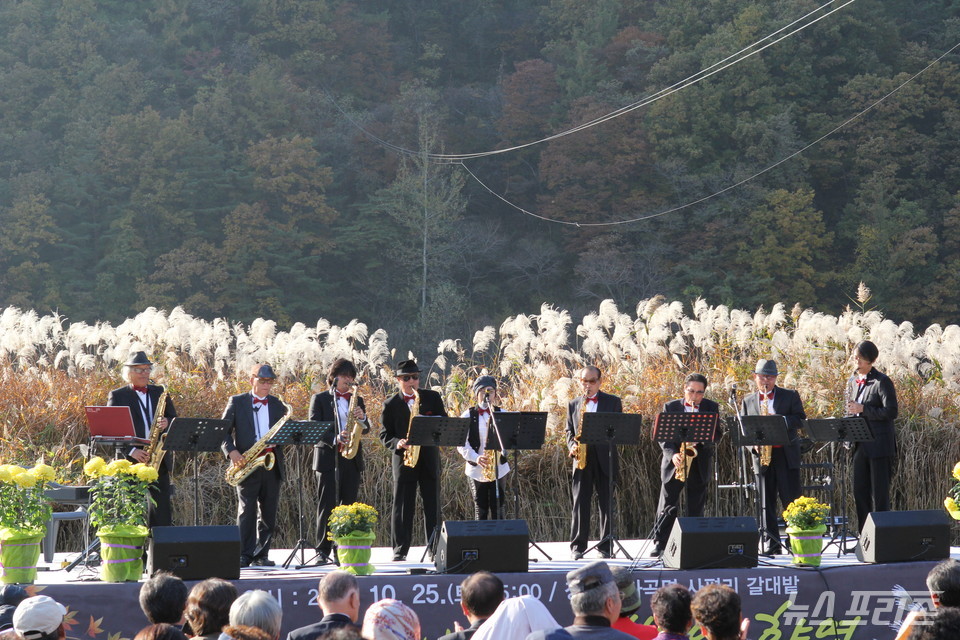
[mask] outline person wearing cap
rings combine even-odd
[[[592,495],[597,493],[601,530],[601,544],[597,547],[602,557],[610,558],[612,554],[612,521],[608,509],[610,493],[614,490],[618,474],[618,452],[614,447],[611,467],[609,445],[586,445],[586,467],[579,470],[576,459],[579,444],[577,438],[580,432],[580,416],[587,412],[622,412],[621,398],[600,391],[601,383],[601,370],[594,366],[586,366],[578,374],[584,395],[573,399],[567,406],[566,437],[569,455],[573,460],[572,488],[573,502],[571,524],[571,548],[573,559],[578,560],[582,558],[589,541]]]
[[[477,404],[464,411],[460,416],[471,419],[466,442],[458,451],[465,460],[465,473],[470,480],[470,487],[474,502],[475,520],[502,519],[506,484],[504,479],[510,468],[503,453],[495,418],[490,413],[502,411],[496,404],[498,397],[496,380],[492,376],[484,375],[477,378],[472,387]],[[486,472],[487,466],[496,464],[496,481],[489,480]]]
[[[391,537],[395,561],[404,561],[411,545],[417,492],[419,487],[425,522],[425,539],[429,540],[430,535],[437,525],[437,513],[439,501],[440,462],[438,447],[421,447],[416,465],[412,468],[404,465],[404,454],[409,447],[407,437],[411,420],[411,410],[418,401],[419,415],[446,417],[447,413],[440,393],[427,389],[418,389],[421,371],[414,360],[406,360],[399,363],[395,372],[399,391],[384,401],[379,438],[386,448],[392,452],[392,472],[394,483]]]
[[[151,429],[160,398],[165,388],[159,385],[149,384],[153,363],[142,350],[130,354],[128,359],[122,366],[124,378],[128,384],[109,392],[106,406],[124,406],[129,407],[136,437],[147,441],[151,436]],[[168,453],[164,457],[159,467],[157,480],[150,485],[150,492],[153,499],[148,506],[148,526],[172,526],[171,493],[170,473],[172,469],[172,454]],[[156,428],[162,430],[166,429],[170,420],[177,416],[173,401],[168,394],[164,404],[163,415],[156,420]],[[149,455],[143,448],[135,447],[128,452],[127,458],[133,462],[148,463]]]
[[[676,478],[676,469],[685,462],[680,442],[662,442],[661,489],[654,531],[654,548],[650,556],[661,556],[675,521],[681,494],[686,487],[687,516],[692,517],[703,517],[707,492],[712,473],[715,446],[712,442],[695,444],[696,457],[688,458],[689,468],[684,482]],[[691,373],[684,379],[683,398],[666,403],[663,408],[664,413],[719,413],[719,404],[704,397],[708,379],[700,373]]]
[[[581,638],[593,640],[632,640],[632,636],[616,629],[612,626],[620,616],[621,604],[620,591],[609,567],[604,561],[595,561],[567,573],[566,578],[570,599],[570,605],[575,617],[572,625],[552,631],[536,631],[527,636],[527,640],[558,640],[570,638]]]
[[[700,626],[702,635],[708,640],[746,640],[750,622],[749,618],[744,618],[742,614],[740,597],[735,590],[725,584],[711,583],[703,587],[697,591],[691,603],[691,611],[696,621]]]
[[[640,640],[651,640],[657,636],[658,632],[657,627],[651,625],[639,624],[631,620],[631,616],[638,615],[641,604],[641,597],[631,570],[624,566],[611,567],[619,592],[621,603],[619,617],[613,622],[612,627]]]
[[[309,420],[339,424],[341,429],[333,448],[327,443],[322,443],[314,448],[313,459],[313,468],[316,474],[318,495],[317,518],[318,551],[324,559],[328,559],[332,550],[332,541],[327,538],[327,524],[332,509],[339,504],[352,504],[357,501],[362,474],[364,467],[362,447],[358,446],[356,455],[349,459],[343,457],[341,446],[349,441],[349,433],[345,430],[349,420],[347,413],[350,405],[358,372],[353,362],[344,358],[338,358],[331,366],[327,375],[328,390],[311,396]],[[362,433],[369,433],[370,427],[365,411],[364,398],[357,397],[353,417],[362,424]]]
[[[798,391],[784,389],[776,385],[779,373],[776,362],[771,359],[762,359],[757,362],[754,376],[757,392],[748,394],[743,398],[741,410],[744,415],[783,415],[786,420],[789,444],[782,446],[773,446],[769,465],[765,466],[761,463],[761,452],[758,446],[754,451],[754,471],[758,475],[763,515],[762,540],[764,555],[774,555],[782,551],[779,533],[778,516],[790,503],[801,495],[800,469],[801,457],[798,429],[806,416]],[[776,508],[779,495],[781,508]]]
[[[241,546],[241,566],[274,566],[274,562],[267,557],[275,528],[281,485],[284,475],[284,467],[282,451],[279,447],[273,450],[275,461],[273,468],[269,470],[261,466],[254,471],[237,486],[238,504],[237,524],[240,530]],[[285,415],[287,410],[281,400],[269,393],[277,377],[269,364],[255,364],[250,371],[251,391],[230,397],[222,418],[229,421],[230,425],[221,448],[232,464],[237,467],[244,465],[243,454],[265,436],[273,425]]]
[[[48,596],[41,595],[24,599],[17,607],[13,616],[13,627],[16,633],[24,640],[63,640],[66,635],[63,622],[67,612],[65,607]]]
[[[890,484],[897,457],[897,445],[894,421],[898,414],[898,403],[895,389],[891,379],[873,366],[879,355],[878,347],[871,341],[863,341],[856,345],[853,357],[856,363],[856,369],[846,383],[846,415],[859,416],[866,420],[874,437],[872,441],[855,443],[853,451],[853,491],[859,532],[862,530],[870,511],[889,511],[891,507],[890,496]]]

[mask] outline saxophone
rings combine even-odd
[[[760,459],[760,463],[762,467],[769,467],[772,457],[772,453],[773,447],[769,445],[764,445],[759,447]],[[764,397],[760,397],[758,402],[760,415],[769,415],[769,410],[767,402]]]
[[[583,429],[583,424],[588,402],[586,396],[584,396],[580,410],[578,427],[578,431],[575,439],[577,442],[577,451],[575,456],[576,462],[576,468],[581,470],[585,469],[587,462],[587,445],[583,444],[579,444]]]
[[[293,411],[291,406],[283,401],[281,396],[280,400],[284,405],[287,411],[270,429],[265,435],[243,454],[243,459],[240,465],[229,465],[225,474],[225,480],[227,484],[236,487],[260,467],[270,471],[275,463],[275,454],[271,451],[263,452],[268,447],[267,442],[274,437],[287,420],[291,418]]]
[[[157,428],[159,421],[164,415],[168,393],[165,387],[162,393],[158,400],[152,423],[150,427],[150,436],[149,443],[145,450],[148,456],[148,460],[146,464],[150,466],[155,470],[159,470],[166,452],[163,448],[167,433],[166,429],[161,430]]]
[[[496,425],[493,415],[493,406],[489,406],[490,417],[485,441],[481,443],[481,452],[487,451],[488,462],[482,466],[482,472],[481,476],[483,482],[495,482],[497,479],[499,462],[501,453],[499,449],[495,451],[486,449],[487,441]]]
[[[683,464],[679,466],[675,467],[675,479],[681,482],[685,482],[689,474],[693,459],[698,455],[698,451],[693,443],[682,442],[680,447],[680,451],[683,456]]]
[[[416,466],[418,462],[420,453],[420,446],[408,446],[403,455],[403,465],[412,468]],[[415,398],[414,404],[410,412],[410,418],[408,426],[408,430],[406,438],[410,437],[414,418],[419,415],[420,397],[418,392],[415,388],[413,391]]]
[[[364,428],[364,424],[354,416],[357,403],[358,395],[355,388],[348,405],[346,424],[342,430],[348,434],[347,442],[341,444],[341,456],[345,459],[352,459],[358,454],[361,436]],[[336,396],[334,391],[333,395],[334,409],[339,419],[339,411]]]

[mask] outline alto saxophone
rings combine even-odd
[[[236,487],[260,467],[270,471],[275,465],[275,454],[271,451],[263,452],[268,446],[268,442],[292,416],[292,407],[280,398],[287,411],[270,429],[266,434],[262,437],[249,449],[244,454],[240,465],[229,464],[225,476],[226,484]]]
[[[675,479],[684,483],[689,475],[693,460],[698,455],[698,451],[693,443],[682,442],[680,448],[680,452],[683,457],[683,464],[675,467]]]
[[[149,443],[145,451],[149,459],[146,464],[159,471],[162,462],[166,452],[163,448],[167,434],[167,429],[161,430],[157,428],[159,421],[164,415],[168,393],[165,387],[158,400],[152,423],[150,429],[150,436]]]
[[[358,454],[361,436],[364,428],[364,424],[354,416],[358,397],[355,387],[348,404],[346,424],[342,431],[348,434],[347,442],[341,444],[341,456],[345,459],[352,459]],[[339,419],[339,412],[335,391],[333,394],[334,410]]]
[[[488,458],[487,463],[482,465],[482,471],[481,476],[483,482],[495,482],[498,478],[498,469],[501,452],[499,449],[495,451],[486,448],[487,443],[494,428],[496,428],[496,423],[493,414],[493,407],[489,406],[490,416],[486,438],[481,444],[481,452],[485,451]]]
[[[411,445],[404,451],[403,460],[403,465],[411,468],[416,467],[418,462],[420,453],[420,446],[416,445]],[[415,398],[414,404],[410,412],[410,417],[406,439],[410,437],[414,418],[419,415],[420,397],[418,392],[415,388],[413,391]]]
[[[581,470],[585,469],[587,462],[587,445],[580,443],[583,430],[583,424],[588,402],[586,396],[584,396],[581,405],[579,416],[578,431],[575,439],[577,442],[577,449],[575,457],[576,461],[576,468]]]
[[[770,445],[763,445],[759,447],[760,463],[762,467],[769,467],[772,459],[772,455],[773,447]],[[762,392],[758,402],[760,415],[770,415],[769,411],[769,407],[763,393]]]

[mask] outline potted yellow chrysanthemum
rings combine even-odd
[[[830,507],[810,497],[800,497],[790,503],[783,513],[783,517],[787,525],[786,531],[789,535],[794,564],[802,565],[819,566],[821,562],[823,539]]]
[[[107,463],[101,457],[94,457],[84,466],[84,473],[94,480],[91,489],[90,521],[97,530],[97,535],[101,542],[101,579],[108,582],[138,581],[143,571],[142,554],[145,540],[149,532],[147,525],[148,500],[152,500],[149,493],[149,485],[158,478],[157,470],[150,466],[122,459]]]
[[[333,509],[328,521],[328,537],[335,542],[341,569],[357,575],[371,575],[375,570],[375,566],[369,563],[375,535],[374,528],[378,520],[378,512],[371,506],[361,503],[356,503],[349,505],[340,505]]]
[[[55,477],[54,469],[48,465],[40,463],[29,469],[10,464],[0,465],[0,568],[2,572],[0,579],[5,583],[33,583],[36,577],[36,567],[47,522],[51,516],[51,507],[44,494],[45,485]]]
[[[944,505],[950,516],[957,520],[960,520],[960,506],[957,501],[960,500],[960,461],[953,467],[952,476],[955,481],[953,487],[949,490],[948,495],[944,501]]]

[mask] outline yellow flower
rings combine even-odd
[[[123,459],[115,460],[106,465],[102,472],[103,475],[114,476],[121,473],[127,473],[132,464],[129,460]]]
[[[958,462],[954,467],[952,473],[953,478],[959,481],[960,481],[960,462]]]
[[[14,480],[18,486],[26,489],[33,488],[37,483],[39,479],[38,475],[32,470],[26,470],[14,476]]]
[[[12,465],[4,464],[0,466],[0,482],[7,483],[12,483],[13,479],[13,475],[11,472],[10,468]]]
[[[34,466],[33,470],[38,476],[41,481],[46,482],[51,481],[55,479],[55,471],[53,467],[44,463],[40,463]]]
[[[158,472],[151,466],[140,463],[138,463],[129,468],[129,472],[137,476],[141,481],[148,482],[155,482],[158,478]]]
[[[101,457],[97,456],[89,460],[84,467],[84,474],[90,477],[97,477],[103,474],[106,463]]]
[[[958,506],[954,498],[948,496],[944,501],[944,505],[947,510],[951,512],[958,510]]]

